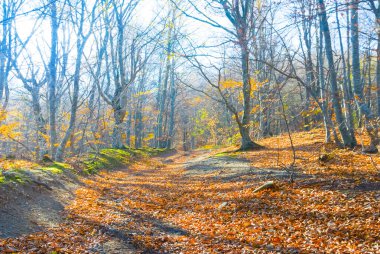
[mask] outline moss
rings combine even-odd
[[[222,153],[218,153],[212,156],[215,157],[227,157],[234,158],[238,157],[239,153],[238,155],[238,152],[220,152]]]
[[[1,178],[0,182],[1,184],[16,183],[24,183],[28,181],[28,177],[25,175],[24,170],[16,169],[14,170],[8,170],[7,169],[6,174],[1,173]]]
[[[102,149],[98,154],[96,153],[91,154],[82,162],[85,164],[84,173],[93,174],[97,172],[102,169],[106,169],[109,170],[117,168],[125,165],[130,162],[131,154],[127,149]]]
[[[87,174],[94,174],[103,169],[110,170],[120,168],[127,165],[133,160],[146,158],[157,155],[169,150],[165,149],[158,149],[146,147],[139,149],[134,149],[127,147],[123,149],[114,149],[110,148],[106,149],[102,149],[99,153],[94,153],[89,155],[83,162],[85,165],[83,172]]]
[[[86,174],[94,174],[103,169],[110,170],[124,167],[133,160],[142,159],[157,155],[170,150],[164,149],[158,149],[146,147],[139,149],[134,149],[126,147],[125,149],[103,149],[98,153],[91,153],[78,160],[83,166],[77,167],[82,172]],[[13,182],[20,183],[28,182],[31,174],[54,174],[61,174],[69,170],[74,172],[74,167],[68,163],[52,162],[48,162],[41,165],[26,161],[10,160],[2,164],[8,166],[4,168],[7,173],[3,174],[0,168],[0,184],[5,184]]]
[[[203,146],[202,146],[194,150],[212,150],[219,149],[227,146],[223,145],[205,145]]]
[[[40,170],[45,171],[47,171],[54,174],[60,174],[64,172],[66,170],[73,170],[72,166],[68,164],[64,163],[57,162],[53,162],[52,164],[45,167],[40,168]]]
[[[163,153],[172,151],[171,149],[161,148],[157,148],[146,147],[139,149],[135,149],[135,151],[141,151],[141,152],[146,154],[146,156],[155,156],[160,154]]]

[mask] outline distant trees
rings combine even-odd
[[[2,18],[1,27],[0,53],[0,101],[2,105],[2,110],[5,110],[8,104],[9,100],[9,80],[11,72],[12,66],[12,60],[11,56],[13,53],[13,44],[15,37],[13,28],[15,24],[13,18],[13,17],[17,15],[24,1],[18,0],[15,1],[11,0],[4,0],[1,4],[0,9],[1,13],[0,17]]]
[[[72,139],[75,128],[77,112],[79,106],[80,80],[82,65],[82,61],[85,47],[88,40],[92,32],[92,30],[95,20],[95,10],[98,1],[95,1],[94,5],[91,7],[91,11],[87,12],[88,7],[85,0],[78,0],[75,6],[81,8],[77,11],[72,11],[70,18],[72,22],[74,29],[76,33],[76,57],[74,67],[74,71],[72,83],[73,87],[72,91],[70,117],[69,121],[69,125],[60,143],[57,148],[55,159],[62,162],[63,158],[65,149],[70,138]],[[89,18],[90,22],[87,32],[84,26],[85,25],[84,20]]]
[[[157,101],[158,117],[157,115],[156,145],[161,148],[170,147],[171,136],[173,131],[174,119],[175,91],[175,52],[177,34],[176,9],[171,7],[169,11],[167,25],[165,49],[163,53],[163,61],[159,75],[159,91]],[[169,100],[170,106],[170,113],[168,114],[167,100]],[[169,131],[165,130],[168,126],[167,122],[169,118]]]
[[[378,135],[378,124],[374,120],[374,116],[371,111],[371,109],[365,101],[363,92],[364,88],[361,81],[360,55],[359,46],[359,19],[358,15],[359,1],[357,0],[353,0],[350,7],[351,9],[351,22],[350,26],[351,30],[352,59],[352,66],[353,82],[355,98],[357,105],[359,109],[360,116],[365,118],[365,127],[367,131],[370,138],[370,146],[364,151],[372,153],[376,153],[378,150],[376,146],[379,144]]]
[[[234,108],[226,97],[229,97],[220,88],[221,78],[219,74],[218,80],[214,82],[207,78],[207,74],[202,69],[202,65],[196,59],[196,66],[210,85],[219,91],[220,101],[226,104],[227,108],[231,111],[238,126],[241,137],[241,149],[244,150],[261,148],[259,144],[254,143],[250,135],[251,123],[251,112],[252,108],[251,97],[252,86],[251,81],[251,77],[250,58],[251,54],[250,49],[256,30],[260,26],[257,22],[257,14],[255,6],[255,1],[246,1],[242,0],[234,1],[208,1],[206,0],[201,3],[204,6],[210,7],[212,12],[217,13],[223,13],[224,18],[228,20],[231,26],[223,25],[215,19],[209,16],[210,15],[197,6],[198,2],[188,0],[189,5],[195,10],[196,16],[183,11],[185,15],[200,22],[223,30],[229,34],[239,48],[239,53],[242,84],[241,90],[243,95],[243,109],[241,117],[236,108]]]
[[[115,148],[123,148],[122,129],[122,125],[127,112],[127,104],[130,99],[131,95],[128,88],[136,81],[138,76],[155,50],[157,36],[152,33],[154,27],[150,26],[140,29],[134,28],[130,23],[132,19],[139,1],[124,1],[119,4],[113,1],[109,3],[105,3],[103,8],[107,9],[103,15],[104,21],[109,30],[105,34],[103,47],[108,47],[109,51],[102,47],[100,50],[104,50],[105,57],[106,79],[106,83],[99,91],[102,97],[113,109],[114,125],[112,136],[112,146]],[[108,9],[113,11],[108,13]]]
[[[3,0],[0,6],[0,112],[0,152],[6,154],[16,152],[38,160],[45,155],[60,161],[66,157],[107,147],[122,148],[126,146],[170,148],[180,147],[186,150],[209,144],[239,144],[242,150],[261,148],[254,140],[288,131],[309,130],[316,127],[324,127],[327,142],[333,141],[339,146],[355,149],[359,140],[365,144],[364,152],[377,152],[380,103],[380,34],[379,30],[380,8],[378,1],[308,0],[277,1],[271,0],[252,1],[240,0],[191,0],[148,3],[137,0],[110,1],[100,0],[51,1],[43,0],[29,4],[22,0]],[[363,126],[370,140],[358,138],[361,132],[354,131]],[[142,10],[153,9],[141,16]]]
[[[330,85],[332,100],[333,107],[339,131],[341,135],[343,142],[345,146],[353,147],[355,145],[354,138],[350,134],[347,128],[343,114],[341,101],[340,94],[338,89],[337,76],[335,66],[334,58],[333,54],[332,43],[329,26],[327,19],[326,9],[325,5],[324,0],[318,0],[319,2],[320,13],[319,13],[321,21],[320,23],[324,38],[325,46],[325,51],[329,69]]]

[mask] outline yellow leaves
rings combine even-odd
[[[267,83],[269,82],[269,80],[265,80],[261,82],[260,82],[253,78],[250,79],[251,89],[251,97],[253,98],[255,97],[255,93],[262,87]]]
[[[247,227],[251,226],[251,222],[247,221],[246,220],[243,224],[243,227]]]
[[[239,103],[243,103],[244,99],[243,90],[243,83],[244,82],[231,79],[228,79],[221,82],[220,86],[222,90],[228,90],[231,92],[237,92],[237,98],[239,102]],[[255,98],[255,93],[263,86],[270,81],[266,80],[260,82],[255,79],[256,78],[251,77],[249,83],[250,81],[251,88],[251,92],[250,94],[251,98]]]
[[[175,58],[176,54],[177,53],[172,52],[171,53],[167,55],[167,59],[170,60],[174,58]]]
[[[256,105],[252,108],[251,113],[251,114],[255,114],[259,112],[260,110],[260,105]]]
[[[19,125],[19,123],[12,123],[4,124],[4,123],[0,125],[0,136],[6,139],[8,138],[11,139],[15,139],[20,136],[22,135],[18,132],[16,130]]]
[[[199,104],[203,101],[203,98],[201,97],[196,97],[192,98],[193,99],[187,101],[190,106],[195,106]]]
[[[153,139],[154,139],[154,133],[148,133],[148,134],[144,139],[145,142],[147,142]]]
[[[90,108],[86,107],[80,107],[77,112],[77,115],[82,116],[88,116],[89,113],[90,115]]]
[[[21,136],[21,133],[17,130],[20,126],[20,122],[18,122],[22,119],[22,115],[21,113],[17,111],[13,111],[9,112],[2,110],[0,110],[0,138],[5,139],[16,139]],[[11,118],[11,120],[8,119]]]
[[[243,87],[243,83],[244,82],[231,79],[227,79],[227,80],[222,81],[220,85],[222,89],[228,89],[241,88]],[[250,78],[251,91],[255,91],[270,81],[266,80],[265,80],[261,82],[258,81],[254,78]]]
[[[45,134],[39,131],[38,134],[43,138],[46,143],[50,143],[50,136],[47,134]]]
[[[1,161],[0,162],[0,168],[5,169],[3,170],[20,169],[26,169],[24,168],[30,169],[34,169],[39,167],[39,165],[35,163],[29,161],[21,160],[3,160]]]
[[[221,82],[221,84],[220,84],[222,89],[225,89],[238,88],[243,86],[243,82],[242,81],[238,81],[230,79],[228,79],[226,80]]]
[[[257,9],[260,11],[262,7],[262,3],[261,0],[257,0]]]
[[[151,89],[151,90],[139,92],[134,94],[133,97],[136,98],[141,97],[145,95],[149,95],[154,93],[157,89]]]

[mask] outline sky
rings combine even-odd
[[[227,34],[220,29],[214,28],[212,26],[187,18],[182,17],[186,24],[184,28],[189,35],[188,37],[194,42],[199,45],[215,45],[227,40]],[[37,50],[37,44],[44,54],[48,55],[50,38],[50,19],[46,19],[38,24],[39,26],[33,38],[29,43],[28,50],[33,57],[34,63],[42,66],[43,64]],[[150,23],[153,18],[158,14],[164,13],[164,6],[168,4],[170,0],[141,0],[135,12],[136,14],[134,17],[135,21],[146,26]],[[32,13],[26,16],[20,16],[16,17],[17,28],[21,36],[25,39],[32,31],[36,21],[35,16],[39,13]],[[280,29],[289,25],[289,20],[287,17],[291,12],[288,6],[284,4],[279,12],[276,13],[276,27]],[[293,29],[285,38],[286,42],[290,44],[292,48],[297,49],[300,43],[297,32],[297,29]],[[41,1],[27,0],[21,12],[28,12],[41,5]],[[214,16],[216,21],[226,26],[230,25],[228,20],[222,16]],[[329,19],[332,31],[334,29],[335,19],[334,12]],[[93,45],[93,38],[90,38],[87,44],[87,52],[92,50],[90,46]],[[26,62],[20,62],[21,69],[29,67]],[[197,15],[185,6],[184,10],[192,15]],[[72,44],[75,40],[75,33],[67,35],[72,38]],[[206,54],[210,54],[211,50],[209,48],[202,51]],[[86,0],[87,4],[91,6],[94,0]],[[342,25],[345,25],[345,17],[342,15]],[[337,43],[336,37],[333,37],[334,42]],[[45,3],[52,0],[44,0]],[[58,36],[62,37],[63,33]],[[205,8],[201,7],[202,11]],[[342,36],[345,37],[345,32]]]

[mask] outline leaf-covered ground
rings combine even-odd
[[[83,180],[85,185],[76,191],[76,199],[66,209],[67,220],[60,227],[43,232],[14,239],[0,240],[1,252],[44,253],[79,253],[108,252],[103,247],[108,240],[117,238],[134,252],[157,253],[380,253],[380,210],[379,171],[376,167],[380,161],[378,155],[371,157],[361,154],[357,151],[339,150],[322,145],[323,137],[319,130],[311,133],[300,133],[293,136],[297,152],[297,177],[295,183],[290,183],[282,167],[291,163],[291,152],[285,136],[267,139],[261,143],[267,146],[266,150],[244,153],[214,152],[206,156],[200,152],[187,156],[179,154],[168,157],[144,160],[124,170],[107,172]],[[253,190],[268,180],[275,180],[276,188],[253,194]],[[232,167],[236,160],[243,161],[236,170]],[[325,154],[328,159],[317,159]],[[210,165],[211,170],[205,170],[205,165]],[[210,164],[204,163],[210,159]]]

